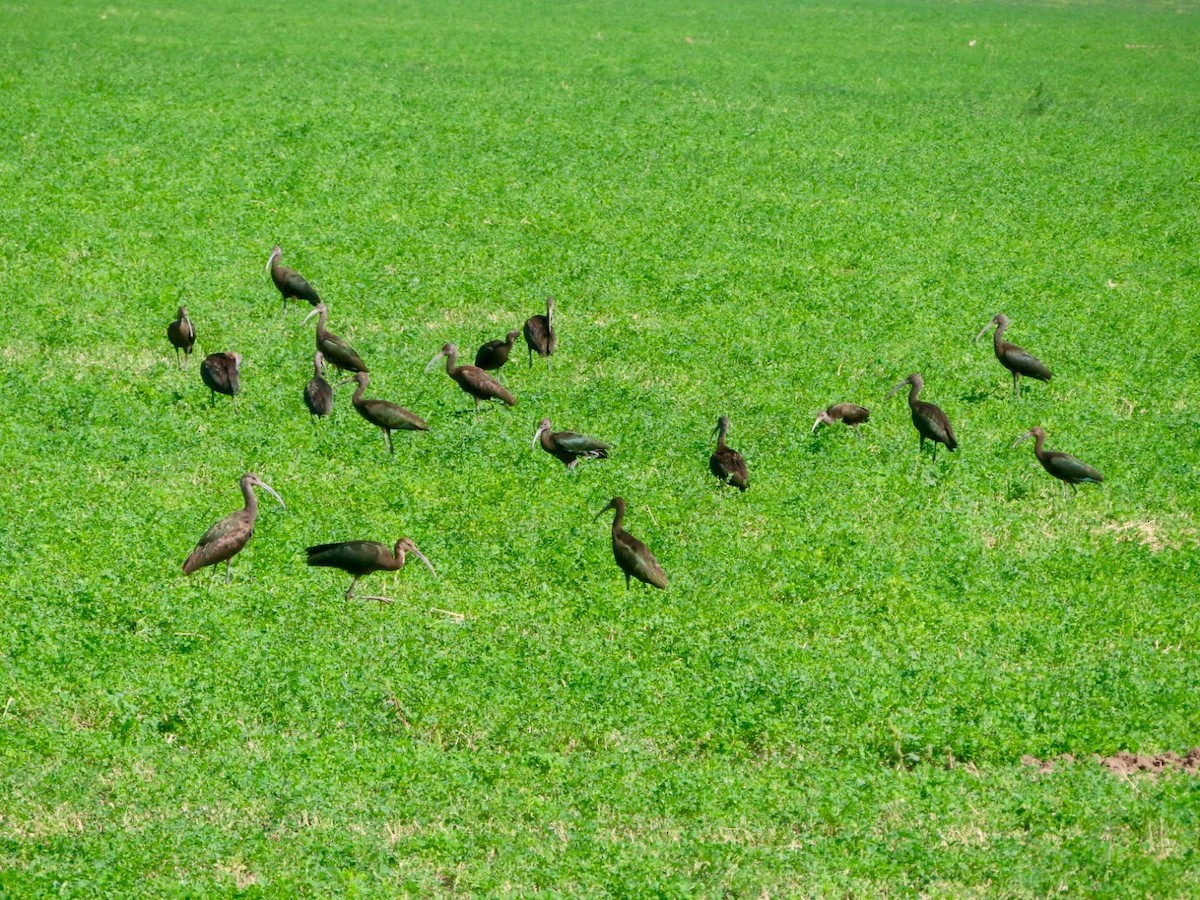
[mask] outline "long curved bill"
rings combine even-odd
[[[302,325],[306,324],[310,319],[319,314],[320,310],[319,307],[313,309],[304,319],[302,322]]]
[[[993,320],[988,323],[974,338],[974,342],[978,342],[979,339],[995,324]]]
[[[887,396],[887,399],[889,399],[899,391],[904,386],[909,383],[907,378],[903,380],[892,389]]]
[[[1015,447],[1021,443],[1025,440],[1030,438],[1034,436],[1032,431],[1030,431],[1025,433],[1013,442],[1011,447]]]
[[[258,479],[257,484],[275,498],[279,502],[280,506],[286,509],[286,506],[282,498],[274,489],[264,482]]]
[[[414,544],[412,548],[412,553],[422,561],[435,577],[437,577],[437,573],[433,566],[420,550],[418,550]]]
[[[537,448],[542,433],[548,429],[539,425],[539,426],[534,436],[531,446],[531,450]]]
[[[438,352],[425,367],[424,372],[426,373],[430,372],[438,361],[445,355],[440,349]]]
[[[821,423],[825,421],[825,417],[823,413],[818,416],[813,425],[810,433],[815,432]]]

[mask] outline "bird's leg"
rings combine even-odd
[[[353,599],[355,587],[360,576],[354,576],[351,583],[344,596],[347,601]]]
[[[579,457],[574,457],[567,465],[567,469],[570,470],[574,468],[577,464],[579,460]]]
[[[394,603],[393,599],[384,596],[370,595],[363,595],[358,599],[369,600],[374,600],[381,603],[390,604]]]
[[[385,440],[386,445],[388,448],[389,453],[394,453],[394,448],[390,438],[390,433],[388,429],[382,429]]]
[[[1013,387],[1015,396],[1018,400],[1020,399],[1019,380],[1020,374],[1014,371],[1013,374]]]
[[[529,348],[528,355],[528,360],[529,368],[532,369],[532,355],[533,351],[532,348]]]
[[[478,397],[474,397],[475,411],[477,414],[480,410],[480,401]]]
[[[938,442],[933,440],[933,451],[932,462],[936,462],[936,457],[938,446]]]
[[[229,584],[231,581],[231,558],[226,560],[226,584]]]
[[[625,573],[626,588],[627,592],[630,588],[630,575],[627,573]]]

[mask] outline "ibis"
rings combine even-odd
[[[183,574],[189,575],[201,568],[218,564],[224,560],[226,564],[226,584],[231,580],[231,559],[244,548],[252,536],[258,510],[258,503],[253,488],[257,486],[268,492],[279,502],[280,506],[286,508],[281,496],[254,473],[245,473],[239,481],[245,504],[243,509],[235,511],[217,522],[206,531],[182,566]]]
[[[1073,456],[1062,452],[1044,449],[1045,431],[1039,426],[1030,429],[1013,443],[1013,447],[1032,437],[1035,441],[1034,451],[1038,460],[1047,472],[1064,483],[1064,492],[1069,484],[1072,491],[1076,490],[1076,485],[1087,482],[1094,483],[1103,482],[1104,478],[1100,472]]]
[[[519,335],[518,331],[513,330],[508,332],[503,340],[494,340],[484,343],[478,350],[475,357],[475,366],[486,371],[497,371],[506,364],[516,339]]]
[[[324,364],[324,355],[318,350],[313,357],[314,375],[306,384],[304,390],[304,399],[311,416],[318,418],[327,416],[331,411],[333,404],[333,389],[323,376]]]
[[[815,432],[821,424],[831,425],[838,421],[843,421],[846,425],[854,428],[857,435],[861,436],[856,427],[867,421],[870,415],[869,409],[852,403],[845,402],[831,405],[818,414],[811,431]]]
[[[390,434],[392,430],[428,431],[428,426],[424,420],[411,411],[391,402],[379,399],[364,399],[363,395],[368,383],[369,375],[365,372],[357,372],[354,376],[340,384],[358,383],[352,399],[353,406],[363,418],[383,431],[386,444],[390,453],[395,453]]]
[[[456,366],[458,350],[454,343],[446,343],[426,366],[425,371],[430,371],[443,356],[446,360],[446,373],[465,392],[474,398],[476,411],[480,409],[480,400],[500,400],[511,407],[517,403],[516,398],[496,380],[481,368],[471,365]]]
[[[242,358],[238,353],[221,352],[208,355],[201,363],[200,372],[202,380],[210,389],[210,405],[214,403],[216,392],[233,397],[236,409],[236,396],[240,391],[240,369]]]
[[[535,315],[526,320],[523,329],[524,338],[528,348],[529,356],[529,366],[532,367],[532,356],[535,351],[539,356],[548,358],[548,373],[550,364],[549,359],[557,348],[557,337],[553,323],[553,315],[555,303],[553,297],[548,297],[546,315]]]
[[[314,316],[318,316],[318,323],[316,329],[316,346],[326,360],[340,370],[353,373],[369,371],[365,364],[351,346],[341,338],[328,331],[326,327],[328,308],[325,303],[319,303],[305,318],[304,323]]]
[[[625,576],[627,590],[629,589],[631,577],[660,589],[666,589],[668,585],[667,576],[654,556],[646,546],[623,529],[622,524],[626,509],[625,502],[622,497],[616,496],[593,518],[597,518],[610,509],[616,510],[612,525],[612,548],[615,561]]]
[[[307,548],[307,565],[311,566],[336,568],[352,575],[352,581],[344,596],[347,601],[355,598],[354,591],[359,578],[377,571],[397,571],[405,566],[407,553],[411,553],[421,560],[436,577],[435,569],[410,538],[402,537],[392,548],[380,542],[360,540],[315,545]],[[392,604],[392,599],[385,596],[368,595],[360,598]]]
[[[536,448],[540,442],[543,450],[563,462],[569,469],[574,468],[580,459],[606,459],[611,445],[588,436],[570,431],[551,432],[551,419],[543,418],[540,422],[530,449]]]
[[[168,325],[167,333],[169,341],[175,349],[178,364],[185,364],[192,351],[196,336],[194,326],[189,317],[186,307],[180,306],[177,311],[176,319]],[[179,354],[182,349],[184,355],[181,360]]]
[[[1014,395],[1020,399],[1019,379],[1022,375],[1046,382],[1051,379],[1052,373],[1046,365],[1022,348],[1002,339],[1003,335],[1009,324],[1008,316],[998,313],[975,337],[976,343],[994,324],[995,328],[993,343],[995,355],[999,362],[1012,373]]]
[[[316,291],[305,278],[293,269],[281,263],[282,251],[280,246],[276,244],[273,248],[267,264],[267,269],[274,284],[281,294],[283,305],[283,311],[286,315],[288,301],[295,299],[307,300],[313,306],[318,305],[321,301]]]
[[[958,446],[950,421],[942,409],[931,403],[919,400],[918,395],[923,386],[923,379],[920,373],[913,373],[896,385],[888,395],[888,399],[899,391],[905,384],[911,385],[908,401],[911,412],[912,421],[920,436],[920,448],[922,452],[926,439],[933,441],[933,458],[935,462],[938,443],[945,444],[952,453]]]
[[[720,416],[713,433],[717,435],[717,447],[710,457],[710,471],[722,483],[730,484],[744,492],[748,487],[748,472],[745,460],[740,453],[726,445],[726,438],[731,424],[727,416]]]

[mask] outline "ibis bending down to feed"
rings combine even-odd
[[[200,372],[202,380],[210,389],[210,405],[215,402],[215,394],[220,393],[233,397],[236,409],[236,396],[240,391],[240,375],[241,355],[237,353],[215,353],[207,356],[201,363]]]
[[[870,413],[869,409],[852,403],[845,402],[833,404],[819,414],[811,430],[814,433],[821,424],[831,425],[840,420],[847,425],[855,428],[855,433],[862,437],[856,426],[869,420]]]
[[[745,461],[740,453],[726,446],[726,438],[730,425],[728,417],[721,415],[714,430],[717,435],[717,447],[710,457],[710,472],[722,482],[734,485],[741,491],[748,489],[748,473]]]
[[[958,446],[952,427],[946,414],[937,405],[917,399],[923,384],[923,377],[918,373],[913,373],[894,387],[887,397],[890,398],[906,384],[912,385],[908,399],[913,424],[920,434],[920,447],[922,451],[926,439],[933,441],[933,459],[936,460],[937,444],[942,442],[952,453]]]
[[[305,323],[315,315],[319,317],[316,329],[316,346],[326,360],[340,370],[353,373],[369,371],[365,364],[349,344],[326,329],[328,309],[324,303],[320,303],[305,317]]]
[[[998,314],[975,336],[976,343],[994,324],[996,328],[994,335],[994,352],[1000,363],[1012,373],[1014,394],[1020,398],[1019,379],[1023,375],[1043,381],[1049,381],[1053,375],[1046,365],[1025,350],[1003,339],[1003,335],[1009,324],[1009,320],[1005,314]]]
[[[340,384],[358,383],[351,402],[364,419],[382,429],[389,452],[395,453],[389,432],[397,430],[427,431],[428,427],[424,420],[411,411],[391,402],[379,399],[364,399],[363,395],[370,376],[365,372],[359,372]]]
[[[245,473],[239,481],[245,502],[244,508],[228,515],[211,526],[200,539],[197,545],[183,564],[182,571],[188,576],[202,567],[212,566],[224,561],[226,565],[226,584],[231,580],[231,559],[244,548],[252,536],[258,509],[258,503],[252,488],[257,485],[272,495],[284,508],[284,502],[278,493],[253,473]]]
[[[514,330],[507,333],[505,339],[488,341],[479,348],[476,354],[474,363],[476,367],[489,371],[497,371],[506,364],[515,341],[520,332]]]
[[[314,355],[314,375],[307,383],[304,389],[304,399],[312,417],[323,417],[329,414],[333,405],[333,390],[329,383],[323,378],[324,355],[318,350]]]
[[[572,432],[551,432],[551,419],[542,418],[534,437],[531,449],[536,448],[539,442],[544,450],[564,463],[568,469],[573,468],[581,458],[598,459],[607,459],[610,445],[588,436]]]
[[[1040,427],[1034,427],[1017,439],[1012,446],[1014,447],[1031,437],[1035,438],[1035,456],[1047,472],[1064,483],[1064,492],[1068,484],[1073,492],[1077,484],[1086,482],[1099,483],[1104,480],[1103,475],[1095,469],[1076,458],[1066,453],[1044,449],[1045,431]]]
[[[516,405],[517,400],[510,392],[481,368],[471,365],[457,366],[457,346],[448,342],[431,360],[424,371],[429,372],[442,356],[446,358],[446,372],[459,386],[463,390],[474,398],[476,411],[480,408],[480,400],[501,400],[510,407]]]
[[[615,510],[612,528],[612,549],[616,563],[625,576],[627,590],[629,589],[631,576],[660,589],[666,589],[668,585],[667,576],[649,549],[641,542],[622,529],[622,522],[626,509],[624,499],[618,496],[614,498],[593,518],[597,518],[609,509]]]
[[[436,577],[436,572],[433,566],[409,537],[402,537],[392,548],[382,543],[361,540],[315,545],[307,548],[307,565],[311,566],[339,568],[352,576],[352,581],[344,597],[348,600],[354,599],[354,590],[358,580],[365,575],[378,571],[396,571],[404,567],[406,560],[406,552],[410,552],[421,560]],[[388,603],[394,602],[389,597],[370,595],[359,598]]]
[[[321,301],[316,291],[311,286],[304,277],[289,267],[285,266],[281,263],[282,249],[278,244],[273,248],[267,264],[267,269],[274,284],[282,296],[283,311],[286,315],[288,299],[304,299],[314,306],[318,305]]]
[[[548,358],[548,373],[550,365],[549,357],[555,352],[557,345],[557,338],[553,323],[553,314],[555,302],[553,297],[548,297],[546,316],[535,315],[525,321],[523,329],[524,338],[529,352],[529,366],[532,367],[532,357],[535,351],[539,356]]]
[[[169,341],[175,349],[177,356],[177,360],[181,365],[185,364],[192,351],[196,336],[194,326],[190,320],[186,307],[180,306],[177,311],[176,319],[169,324],[167,332]],[[181,362],[179,354],[181,349],[184,354]]]

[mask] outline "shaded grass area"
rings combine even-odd
[[[1196,744],[1197,269],[1196,8],[1188,4],[758,4],[751,6],[296,4],[272,20],[223,3],[192,7],[0,7],[6,66],[0,76],[0,284],[10,300],[2,342],[0,584],[5,585],[0,884],[11,893],[176,890],[693,893],[1184,894],[1195,891],[1195,783],[1183,777],[1125,782],[1085,763],[1040,776],[1018,765],[1022,754],[1183,750]],[[369,394],[403,403],[431,422],[429,434],[396,435],[392,459],[340,389],[332,418],[312,425],[300,399],[311,370],[312,326],[285,316],[262,267],[274,242],[331,304],[330,329],[352,341],[373,370]],[[552,292],[561,339],[552,377],[517,353],[504,375],[520,405],[472,415],[469,398],[423,363],[447,340],[469,352],[541,310]],[[439,568],[368,576],[397,606],[344,604],[347,575],[302,566],[307,543],[411,535]],[[231,586],[177,569],[203,528],[238,505],[237,476],[254,469],[285,496],[287,511],[266,504]],[[195,367],[178,372],[164,330],[180,301],[190,306],[202,353],[237,349],[246,359],[240,409],[210,404]],[[672,579],[670,592],[624,591],[597,511],[616,493],[631,504],[626,527],[651,547]],[[912,370],[955,423],[962,451],[920,461],[903,399],[881,397]],[[1050,363],[1056,378],[1011,401],[1008,376],[974,334],[1000,310],[1014,320],[1008,337]],[[1068,502],[1015,437],[1035,423],[1109,479]],[[568,472],[528,442],[541,416],[614,443],[611,459]],[[749,493],[719,492],[706,472],[710,428],[723,413],[752,471]],[[861,441],[839,427],[806,434],[817,409],[840,399],[874,408]],[[461,627],[428,610],[463,612]]]

